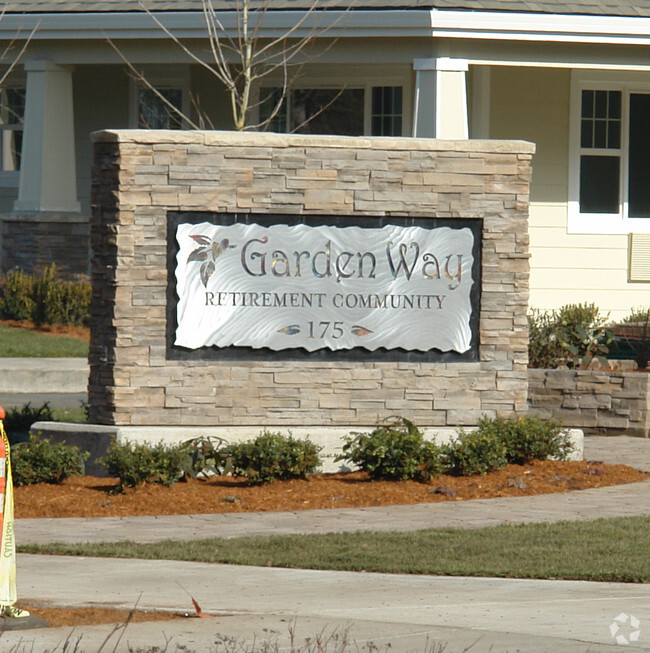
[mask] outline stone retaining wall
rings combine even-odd
[[[533,145],[522,142],[352,138],[197,132],[113,131],[94,134],[95,152],[91,236],[94,293],[89,387],[90,421],[99,424],[136,425],[211,425],[350,426],[373,425],[379,418],[398,413],[423,426],[473,425],[480,416],[527,411],[528,198]],[[166,335],[167,307],[167,214],[169,210],[383,217],[480,218],[483,222],[478,355],[472,362],[340,361],[319,362],[315,357],[298,360],[171,360],[167,353]]]
[[[643,372],[530,369],[528,373],[530,412],[546,417],[560,419],[565,427],[581,428],[588,435],[614,435],[621,434],[644,437],[650,437],[650,374]]]

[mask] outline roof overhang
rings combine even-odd
[[[259,34],[263,37],[281,36],[302,20],[302,27],[293,34],[298,37],[316,29],[320,35],[339,38],[380,37],[422,37],[508,41],[646,45],[650,43],[650,17],[597,16],[431,9],[353,9],[347,10],[311,11],[305,19],[305,11],[266,11]],[[205,20],[202,12],[134,12],[5,14],[0,21],[0,40],[12,39],[36,30],[33,39],[40,40],[85,39],[152,39],[165,37],[157,21],[182,39],[205,38]],[[235,36],[237,27],[237,12],[219,12],[219,17],[225,30]]]
[[[433,9],[431,13],[431,36],[436,37],[500,40],[516,40],[540,42],[583,43],[598,43],[628,45],[647,45],[650,41],[650,18],[643,17],[598,16],[521,13],[511,12],[450,11]]]

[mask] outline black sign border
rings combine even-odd
[[[388,216],[366,216],[233,213],[206,211],[176,211],[167,212],[167,286],[166,359],[182,361],[300,361],[323,362],[474,362],[479,360],[479,328],[481,288],[481,263],[483,220],[479,218],[423,218]],[[473,284],[470,292],[471,310],[470,323],[471,337],[469,350],[462,353],[433,349],[426,351],[408,351],[400,348],[392,349],[381,348],[371,351],[361,347],[341,350],[322,349],[311,351],[300,348],[293,348],[276,351],[271,349],[234,346],[225,347],[207,346],[196,349],[180,347],[174,344],[177,322],[176,259],[180,248],[176,238],[177,229],[180,223],[198,224],[203,222],[226,226],[237,223],[252,224],[268,227],[277,224],[319,226],[380,228],[389,225],[422,227],[428,229],[447,227],[454,229],[470,228],[474,237],[472,274]]]

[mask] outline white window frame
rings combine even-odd
[[[171,65],[164,68],[149,66],[137,67],[149,84],[158,90],[169,89],[179,89],[182,93],[182,110],[185,115],[189,115],[190,107],[190,69],[188,65]],[[147,87],[147,85],[131,78],[130,83],[129,116],[129,123],[131,128],[135,129],[139,128],[139,90]],[[188,128],[185,120],[182,120],[182,129]]]
[[[379,87],[402,86],[402,136],[408,136],[411,132],[411,115],[408,110],[408,102],[411,95],[411,78],[410,74],[399,75],[389,70],[385,76],[377,77],[357,73],[346,76],[330,76],[326,74],[311,74],[307,72],[291,85],[291,90],[312,89],[353,90],[364,89],[364,136],[371,136],[372,126],[372,87]],[[263,79],[262,88],[275,87],[281,86],[273,76]]]
[[[573,71],[572,75],[570,100],[569,169],[568,234],[611,234],[650,233],[650,218],[628,218],[628,190],[629,100],[631,93],[650,94],[650,84],[647,74],[619,71]],[[580,157],[583,152],[580,144],[582,90],[592,90],[621,91],[621,137],[620,148],[608,150],[593,149],[594,154],[608,154],[620,156],[619,199],[619,211],[615,213],[581,213],[579,201],[580,183]]]

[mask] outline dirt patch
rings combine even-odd
[[[158,621],[166,621],[178,619],[197,618],[196,615],[163,611],[129,610],[101,607],[80,607],[70,608],[46,606],[30,599],[18,601],[17,607],[28,610],[31,614],[47,621],[52,628],[61,627],[73,627],[106,624],[119,624]]]
[[[0,324],[5,326],[32,331],[36,331],[40,334],[45,335],[70,337],[76,339],[86,342],[90,341],[90,328],[85,326],[61,325],[42,325],[38,327],[33,323],[29,321],[5,320],[0,320]]]
[[[60,485],[42,484],[15,488],[15,512],[17,518],[99,517],[219,513],[339,508],[397,505],[554,493],[630,483],[648,479],[649,475],[624,465],[604,465],[598,462],[536,461],[525,466],[515,465],[477,477],[442,476],[427,483],[411,481],[371,481],[364,472],[313,475],[309,478],[274,482],[260,486],[249,486],[243,479],[216,477],[207,481],[190,480],[178,482],[171,487],[145,484],[119,492],[117,480],[87,476],[68,479]]]

